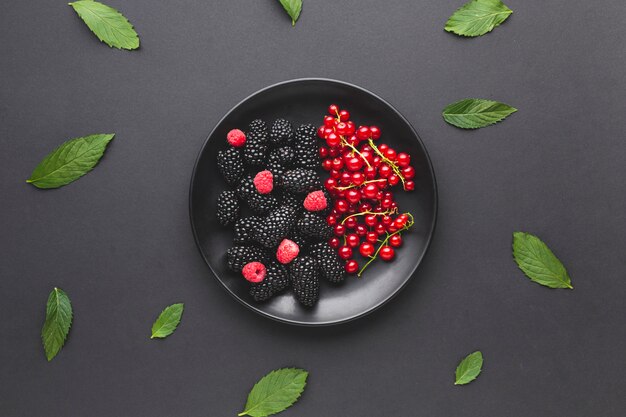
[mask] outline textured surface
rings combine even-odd
[[[143,47],[131,53],[103,46],[65,2],[8,2],[0,14],[0,112],[1,278],[0,415],[10,417],[108,417],[233,416],[243,409],[250,386],[272,369],[293,365],[311,371],[306,392],[286,417],[410,415],[484,417],[623,416],[626,406],[623,390],[623,370],[626,366],[626,267],[623,254],[626,243],[626,120],[622,114],[626,104],[624,1],[587,2],[511,0],[505,2],[515,13],[493,32],[479,39],[463,39],[442,30],[446,20],[463,1],[399,1],[384,9],[377,0],[307,1],[295,29],[278,2],[237,0],[227,2],[112,0],[108,4],[123,11],[137,28]],[[188,188],[193,162],[209,131],[230,107],[252,92],[274,82],[305,76],[324,76],[354,82],[382,95],[411,120],[429,149],[436,170],[440,194],[439,222],[432,247],[411,284],[390,304],[366,319],[335,328],[294,328],[259,317],[232,300],[212,277],[193,242],[188,219]],[[23,183],[39,160],[65,139],[102,131],[118,134],[97,169],[68,187],[44,192]],[[511,258],[511,232],[522,229],[542,237],[559,255],[575,283],[574,291],[550,290],[528,281]],[[520,110],[500,125],[466,132],[445,124],[440,113],[446,105],[469,96],[500,100]],[[52,286],[63,288],[72,298],[75,320],[63,351],[48,364],[39,341],[45,302]],[[185,318],[175,335],[160,342],[145,335],[163,305],[185,301]],[[479,348],[486,357],[482,376],[464,388],[453,386],[455,369],[461,357]]]

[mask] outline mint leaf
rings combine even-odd
[[[152,327],[152,333],[151,338],[165,338],[174,332],[180,322],[184,308],[184,304],[178,303],[167,307],[162,311]]]
[[[69,184],[92,170],[101,158],[108,144],[113,138],[115,134],[95,134],[70,140],[64,143],[51,153],[36,167],[31,176],[26,182],[43,189],[56,188]]]
[[[546,244],[534,235],[522,232],[515,232],[513,235],[513,255],[516,262],[525,275],[533,281],[542,285],[552,288],[564,288],[573,289],[570,278],[565,268],[561,262],[553,253]]]
[[[482,99],[470,99],[472,98],[459,101],[448,106],[444,109],[442,114],[445,121],[457,127],[467,129],[474,129],[488,126],[501,121],[511,114],[518,110],[503,103]]]
[[[279,0],[281,4],[292,20],[292,26],[295,26],[296,21],[298,20],[301,12],[302,6],[302,0]]]
[[[308,374],[305,370],[293,368],[284,368],[272,371],[255,384],[248,396],[247,402],[244,411],[237,415],[239,416],[264,417],[281,412],[295,403],[299,398],[305,387]]]
[[[459,35],[471,37],[479,36],[489,32],[502,23],[514,12],[510,9],[499,0],[471,0],[453,13],[445,25],[445,30]]]
[[[71,303],[69,297],[60,288],[54,288],[48,298],[46,309],[46,317],[41,335],[46,356],[48,361],[52,360],[62,348],[64,344],[72,323],[73,315]]]
[[[69,3],[90,29],[100,40],[111,47],[115,47],[121,49],[133,50],[139,48],[139,39],[137,34],[133,27],[125,17],[118,11],[108,6],[93,0],[81,0]]]
[[[483,362],[483,357],[481,351],[477,351],[472,353],[466,357],[461,361],[456,369],[455,377],[456,375],[455,385],[464,385],[476,379],[480,373],[482,368]]]

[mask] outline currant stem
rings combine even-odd
[[[358,154],[368,167],[371,167],[370,163],[367,160],[359,150],[353,145],[347,142],[347,141],[344,136],[340,136],[342,145],[343,145],[350,148],[353,152],[354,153]]]
[[[409,218],[405,224],[402,228],[390,234],[388,232],[386,237],[379,246],[374,255],[370,256],[369,260],[361,269],[356,276],[360,278],[362,274],[369,265],[377,258],[380,251],[387,243],[391,237],[400,233],[407,230],[414,225],[414,219],[411,213],[406,213]]]
[[[382,178],[383,179],[370,180],[366,181],[361,184],[357,185],[356,184],[352,184],[348,186],[342,187],[334,187],[336,190],[343,191],[353,188],[359,187],[366,184],[378,182],[383,182],[387,181],[386,179]]]
[[[384,212],[379,212],[365,211],[357,213],[352,214],[346,217],[342,220],[341,224],[344,224],[346,220],[352,217],[362,216],[367,215],[386,215],[393,214],[397,212],[397,208],[391,210],[387,210]]]
[[[400,169],[396,164],[396,163],[387,158],[378,148],[373,141],[374,140],[370,138],[368,141],[369,144],[376,153],[381,157],[382,161],[386,163],[391,167],[394,172],[400,179],[402,183],[404,189],[406,190],[405,183],[405,179]]]

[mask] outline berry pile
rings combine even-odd
[[[317,135],[326,142],[319,149],[319,154],[322,159],[322,167],[330,173],[324,185],[334,202],[332,209],[326,218],[327,224],[332,227],[334,236],[329,240],[329,244],[345,262],[345,271],[360,276],[371,263],[379,257],[386,262],[395,258],[395,249],[402,245],[402,233],[410,228],[415,222],[411,213],[400,213],[392,190],[400,187],[406,191],[414,190],[415,169],[410,164],[410,154],[400,153],[380,141],[381,129],[375,126],[362,126],[356,127],[347,110],[341,110],[334,104],[329,106],[328,113],[323,120],[323,125],[318,128]],[[354,257],[360,253],[365,263],[361,267]]]
[[[325,189],[318,173],[320,162],[317,129],[312,125],[303,125],[294,130],[291,123],[284,119],[278,119],[270,127],[262,120],[252,120],[246,132],[234,128],[227,135],[228,149],[218,152],[217,165],[224,179],[234,189],[224,191],[217,197],[216,217],[223,226],[232,226],[234,230],[233,246],[226,252],[226,261],[229,269],[242,275],[250,284],[250,295],[256,301],[266,301],[291,285],[296,297],[301,304],[308,307],[314,306],[319,298],[321,278],[333,283],[341,283],[346,275],[343,262],[327,242],[333,236],[333,228],[327,224],[326,217],[332,210],[331,194]]]

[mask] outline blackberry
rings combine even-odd
[[[256,192],[256,188],[254,184],[253,179],[251,175],[247,175],[241,180],[235,191],[238,197],[244,201],[248,200],[249,196]]]
[[[282,196],[282,204],[294,208],[299,214],[304,210],[303,203],[303,196],[294,193],[284,192]]]
[[[266,123],[263,120],[257,119],[252,121],[249,126],[247,138],[247,142],[251,142],[249,141],[265,144],[268,142],[268,131]]]
[[[241,153],[238,149],[232,148],[218,152],[217,161],[218,167],[227,184],[235,184],[240,180],[244,173],[244,162]]]
[[[295,154],[293,148],[286,146],[272,150],[269,154],[268,159],[267,169],[272,172],[275,178],[276,183],[280,181],[280,177],[286,170],[292,166],[292,162],[295,157]]]
[[[295,162],[297,166],[307,168],[316,168],[319,166],[319,162],[317,138],[317,130],[314,125],[306,124],[299,127],[296,132],[295,137],[294,149],[296,156]]]
[[[245,243],[250,243],[254,241],[253,237],[253,233],[256,228],[261,220],[259,217],[252,216],[250,217],[242,218],[237,221],[234,226],[234,243],[240,244]]]
[[[277,145],[284,144],[288,144],[292,142],[294,135],[293,128],[290,122],[284,119],[277,119],[272,125],[270,134],[269,138],[270,142]]]
[[[317,172],[309,169],[301,168],[298,168],[291,170],[284,173],[281,179],[281,184],[286,191],[297,193],[303,193],[312,191],[321,187],[320,178]]]
[[[330,238],[333,234],[333,230],[331,226],[327,224],[326,219],[320,215],[309,212],[305,212],[301,218],[297,221],[297,227],[298,231],[308,238],[320,240],[325,240]]]
[[[339,283],[344,280],[346,275],[344,266],[335,250],[330,247],[326,241],[322,241],[311,245],[309,248],[309,253],[318,263],[321,276],[332,283]]]
[[[267,149],[267,145],[262,143],[247,141],[243,149],[243,154],[245,162],[250,165],[257,166],[264,165],[266,156]]]
[[[245,265],[251,262],[260,262],[266,264],[269,260],[268,254],[261,248],[253,246],[234,246],[227,250],[227,265],[230,270],[240,273]]]
[[[309,242],[309,239],[298,230],[296,229],[298,228],[293,228],[287,235],[287,239],[288,239],[296,243],[299,247],[301,252],[306,248]]]
[[[238,201],[236,195],[234,191],[224,191],[218,196],[217,203],[217,217],[220,223],[225,226],[236,221],[238,219],[240,210]]]
[[[276,197],[270,194],[260,194],[256,191],[248,196],[247,200],[246,200],[250,208],[256,213],[261,215],[265,215],[277,208],[280,204]]]
[[[235,192],[240,199],[246,202],[253,211],[258,214],[265,215],[279,206],[279,203],[275,196],[268,194],[259,194],[254,184],[252,176],[248,175],[242,179]]]
[[[286,206],[282,206],[271,212],[259,225],[255,230],[254,235],[256,241],[267,248],[275,248],[293,227],[296,221],[295,209]]]
[[[273,261],[266,266],[266,276],[263,281],[257,284],[252,284],[250,288],[250,294],[254,300],[258,302],[265,301],[287,288],[290,283],[289,275],[287,269],[282,265],[277,262]]]
[[[319,298],[320,283],[319,278],[319,271],[317,263],[313,258],[306,256],[296,258],[291,264],[290,271],[291,280],[294,292],[299,302],[304,305],[310,307],[315,305]]]
[[[246,162],[251,165],[264,165],[266,159],[268,135],[266,123],[258,119],[250,123],[246,141],[243,150],[243,155]]]

